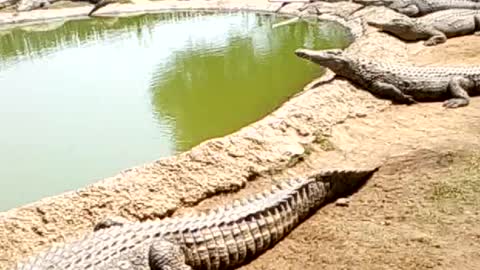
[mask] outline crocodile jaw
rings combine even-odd
[[[299,57],[310,61],[317,64],[328,68],[335,72],[335,71],[339,71],[344,69],[344,68],[349,62],[348,58],[344,55],[342,50],[338,49],[334,49],[317,51],[313,50],[305,49],[297,49],[294,54]]]

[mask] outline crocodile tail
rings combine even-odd
[[[316,181],[322,182],[329,186],[327,194],[326,203],[330,202],[338,198],[350,196],[356,192],[372,177],[374,173],[378,171],[380,167],[377,166],[372,168],[358,169],[338,169],[330,170],[317,174],[316,175]]]

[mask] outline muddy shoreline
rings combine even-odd
[[[271,179],[310,173],[318,168],[350,166],[371,166],[385,161],[387,165],[380,174],[394,175],[401,170],[391,164],[403,164],[402,160],[417,160],[424,165],[426,156],[429,160],[442,160],[448,154],[458,157],[472,156],[471,150],[480,147],[480,140],[474,135],[480,132],[478,111],[480,100],[473,97],[472,104],[464,109],[449,111],[442,109],[440,103],[422,104],[417,106],[391,105],[391,101],[381,100],[343,80],[336,79],[298,94],[268,116],[228,136],[207,141],[184,153],[125,170],[116,175],[75,191],[47,198],[0,214],[0,269],[8,269],[18,259],[44,249],[52,244],[76,239],[92,229],[95,222],[111,215],[122,216],[131,220],[156,219],[184,211],[198,204],[211,206],[223,202],[228,195],[216,195],[241,190],[238,194],[252,192],[262,186],[267,186]],[[408,44],[362,25],[359,18],[371,16],[395,16],[394,12],[373,6],[358,12],[358,18],[341,24],[351,27],[356,40],[347,50],[392,61],[431,64],[452,63],[470,58],[455,50],[449,60],[434,62],[436,50],[448,51],[450,41],[436,49],[423,47],[420,43]],[[99,11],[98,16],[115,16],[177,9],[188,10],[192,9],[234,11],[241,10],[273,12],[280,4],[259,1],[167,1],[133,4],[111,5]],[[91,7],[78,7],[65,9],[33,11],[16,16],[0,12],[0,26],[7,26],[13,23],[29,23],[50,20],[82,18],[87,14]],[[274,262],[275,255],[286,250],[281,248],[269,252],[244,268],[257,269],[278,269]],[[334,10],[344,16],[359,6],[347,2],[324,3],[323,10]],[[294,263],[288,260],[280,265],[289,265],[290,269],[318,269],[319,265],[334,267],[336,262],[323,261],[309,266],[301,263],[309,258],[303,258]],[[302,4],[292,4],[281,10],[283,14],[297,14],[296,9]],[[463,132],[465,137],[452,143],[447,143],[454,138],[453,132]],[[397,125],[388,126],[388,120],[402,115],[406,118],[397,120]],[[428,126],[410,114],[425,118],[430,125],[428,130],[421,128]],[[454,116],[457,125],[440,125]],[[293,238],[288,237],[281,245],[288,245]],[[320,211],[314,216],[321,219],[324,212]],[[351,261],[345,261],[345,267],[352,268]],[[343,221],[332,219],[332,225]],[[441,139],[431,140],[438,133]],[[404,134],[398,133],[404,125]],[[309,229],[303,225],[299,231]],[[363,124],[365,129],[355,129]],[[419,142],[421,136],[425,141]]]

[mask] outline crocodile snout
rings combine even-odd
[[[296,49],[298,50],[294,50],[296,51],[294,52],[296,56],[303,58],[307,58],[307,55],[304,50],[300,49]]]
[[[368,23],[368,25],[378,28],[383,29],[383,27],[386,25],[383,23],[371,21],[366,22]]]

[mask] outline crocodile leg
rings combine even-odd
[[[399,103],[411,104],[416,103],[412,96],[404,94],[402,91],[395,86],[394,85],[378,81],[375,81],[375,82],[371,84],[369,89],[372,93],[381,97],[384,97],[392,100]]]
[[[466,90],[475,87],[475,83],[473,81],[461,76],[456,76],[451,79],[448,86],[451,94],[454,98],[449,99],[444,102],[443,106],[447,108],[455,108],[469,105],[469,96]]]
[[[398,8],[394,8],[400,13],[402,13],[406,15],[411,17],[417,15],[419,12],[420,14],[420,9],[415,5],[409,5],[406,7]]]
[[[182,250],[180,246],[166,240],[159,240],[152,244],[149,250],[149,265],[151,270],[193,270],[190,266],[186,264],[185,259],[185,255]]]
[[[447,42],[447,36],[442,32],[436,29],[432,26],[428,26],[430,27],[426,27],[422,30],[424,30],[425,34],[430,35],[430,38],[424,42],[424,45],[427,46],[432,46]]]
[[[474,32],[475,30],[474,35],[480,36],[480,15],[475,15],[474,18],[475,27]]]

